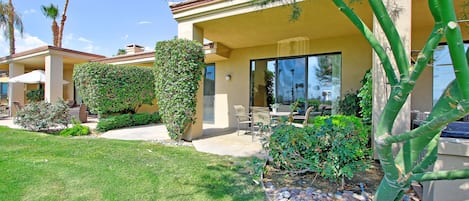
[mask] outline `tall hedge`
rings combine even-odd
[[[89,107],[91,112],[99,114],[103,116],[114,113],[133,113],[143,104],[151,104],[155,97],[154,92],[154,78],[153,69],[148,67],[144,67],[104,64],[101,63],[85,63],[76,65],[73,72],[73,80],[78,93],[82,98],[83,102]]]
[[[172,40],[158,42],[156,45],[155,62],[155,83],[156,95],[162,119],[167,128],[171,138],[176,139],[180,139],[185,132],[189,125],[195,123],[196,105],[197,101],[196,96],[199,86],[199,81],[202,76],[202,69],[204,65],[203,61],[204,55],[201,44],[197,42],[183,39],[174,39]]]

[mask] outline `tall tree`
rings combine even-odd
[[[16,54],[15,53],[15,37],[14,32],[15,34],[15,27],[19,30],[22,35],[24,30],[22,21],[20,17],[15,12],[14,6],[13,5],[12,0],[9,0],[8,4],[0,1],[0,28],[3,28],[5,37],[9,39],[10,51],[10,55]]]
[[[469,113],[469,52],[464,49],[461,29],[457,21],[454,1],[448,0],[427,0],[430,11],[434,20],[433,30],[429,35],[423,48],[420,52],[417,61],[413,64],[408,60],[403,42],[391,15],[399,14],[399,7],[387,8],[384,2],[390,2],[399,5],[399,0],[368,0],[372,11],[390,46],[391,51],[387,52],[384,46],[373,32],[344,0],[331,0],[362,34],[371,46],[381,61],[385,74],[390,85],[391,92],[375,129],[375,146],[385,175],[375,195],[373,200],[401,200],[405,192],[413,181],[448,180],[469,178],[469,169],[441,171],[433,171],[429,168],[437,161],[438,143],[442,129],[451,122],[461,118]],[[456,79],[448,85],[445,91],[433,108],[431,113],[423,125],[415,129],[401,133],[394,133],[393,131],[399,112],[406,102],[414,89],[415,84],[432,57],[433,51],[445,36],[449,48]],[[292,0],[293,4],[293,18],[298,18],[301,10],[296,0]],[[258,0],[261,5],[284,0]],[[392,150],[395,145],[401,145],[396,152]],[[394,59],[395,65],[390,61]]]
[[[57,47],[59,47],[59,28],[56,20],[58,16],[58,7],[52,4],[49,5],[51,6],[46,6],[42,5],[41,8],[42,11],[44,15],[48,18],[52,19],[52,25],[51,27],[53,35],[53,45]]]
[[[62,16],[60,25],[59,29],[58,40],[58,45],[56,46],[61,47],[62,47],[63,33],[65,22],[67,18],[66,13],[68,8],[69,0],[66,0],[65,3]]]

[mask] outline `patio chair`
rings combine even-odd
[[[79,108],[75,107],[76,108],[70,108],[69,110],[71,117],[72,117],[78,120],[82,123],[86,123],[87,121],[88,114],[87,110],[87,106],[85,104],[81,104]]]
[[[293,118],[296,119],[303,120],[303,123],[301,124],[297,123],[293,123],[294,126],[299,127],[306,127],[308,125],[308,121],[310,116],[310,114],[314,108],[315,107],[312,106],[308,107],[306,111],[304,116],[302,115],[298,115]]]
[[[21,104],[22,103],[17,102],[19,101],[14,101],[13,104],[17,112],[18,111],[24,108],[23,107]]]
[[[254,128],[258,128],[258,134],[261,135],[266,131],[268,132],[266,133],[270,133],[271,125],[271,121],[270,112],[268,107],[253,107],[252,110],[252,114],[251,118],[252,122],[251,128],[252,132],[252,141],[254,141],[254,138],[256,134],[254,132]]]
[[[240,105],[234,105],[235,115],[237,122],[237,133],[239,136],[240,125],[244,124],[245,125],[249,126],[250,123],[251,125],[251,118],[247,112],[246,111],[244,106]]]

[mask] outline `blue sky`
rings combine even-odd
[[[153,50],[157,41],[172,39],[177,35],[177,23],[173,18],[168,5],[168,1],[162,0],[146,0],[132,1],[110,0],[70,0],[67,12],[67,20],[65,24],[63,44],[62,47],[81,51],[109,56],[116,55],[118,48],[123,48],[128,44],[138,44],[143,46],[148,50]],[[58,4],[60,15],[57,20],[59,24],[65,0],[12,0],[15,8],[22,18],[24,26],[24,33],[23,38],[18,36],[16,44],[18,52],[49,44],[52,45],[52,33],[51,29],[52,21],[46,18],[41,11],[41,5]],[[9,54],[9,50],[8,42],[3,34],[0,34],[0,57],[5,56]]]

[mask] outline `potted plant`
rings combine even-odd
[[[270,105],[272,109],[273,112],[276,113],[277,113],[277,109],[279,108],[280,104],[279,103],[275,103]]]

